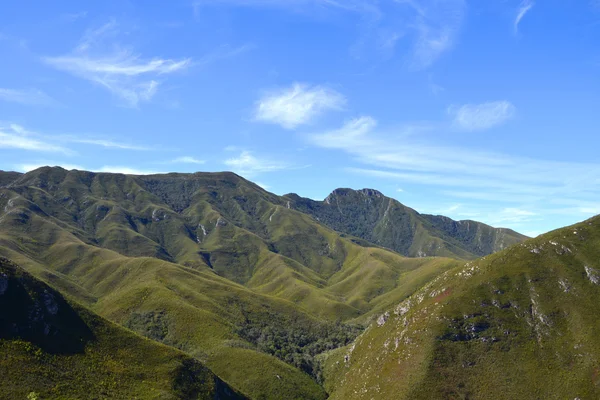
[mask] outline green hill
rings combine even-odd
[[[496,228],[475,221],[455,221],[447,217],[421,214],[391,198],[385,196],[378,191],[371,189],[356,190],[348,189],[336,189],[323,201],[316,201],[291,194],[286,196],[293,208],[311,215],[318,221],[340,232],[355,236],[410,257],[439,256],[472,259],[499,251],[528,238],[510,229]]]
[[[210,173],[133,176],[84,172],[45,167],[17,177],[12,176],[0,190],[0,254],[16,261],[31,273],[105,317],[153,339],[177,348],[200,360],[234,387],[252,398],[273,398],[322,399],[327,394],[318,383],[321,374],[317,354],[346,345],[361,331],[361,324],[374,314],[403,299],[440,273],[459,264],[456,260],[440,258],[410,259],[352,237],[345,237],[289,206],[288,202],[231,173]]]
[[[91,398],[184,399],[244,399],[201,363],[179,351],[143,338],[105,320],[64,298],[57,292],[45,284],[37,280],[7,259],[0,258],[0,398],[10,399]]]
[[[326,358],[325,385],[335,399],[562,399],[600,399],[600,302],[600,216],[582,223],[555,231],[441,274],[410,297],[380,315],[352,345],[330,352]]]

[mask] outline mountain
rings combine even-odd
[[[318,221],[339,232],[358,237],[410,257],[438,256],[473,259],[499,251],[528,238],[510,229],[495,228],[476,221],[455,221],[447,217],[421,214],[393,199],[385,196],[381,192],[371,189],[356,190],[348,189],[336,189],[323,201],[317,201],[290,194],[285,196],[293,208],[312,216]]]
[[[355,342],[348,346],[328,353],[325,362],[325,385],[333,399],[516,399],[600,399],[600,282],[600,216],[578,224],[552,232],[443,273],[406,299],[379,316]]]
[[[138,336],[94,314],[64,298],[61,294],[33,277],[5,258],[0,258],[0,398],[9,399],[88,398],[187,399],[244,399],[242,395],[236,392],[201,363],[179,351]]]
[[[28,272],[107,319],[180,350],[206,364],[218,376],[252,399],[267,398],[324,399],[328,395],[319,383],[322,374],[317,355],[350,343],[362,330],[362,323],[406,297],[441,273],[461,263],[449,258],[406,258],[355,237],[340,234],[308,215],[293,209],[288,198],[276,196],[232,173],[207,173],[140,176],[89,172],[46,167],[22,175],[0,173],[0,254],[19,263]]]

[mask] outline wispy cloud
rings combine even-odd
[[[74,22],[78,20],[83,19],[87,17],[88,13],[87,11],[79,11],[81,12],[66,13],[61,16],[62,19],[70,22]]]
[[[454,123],[456,127],[468,131],[476,131],[489,129],[504,123],[513,117],[516,112],[516,107],[511,103],[507,101],[497,101],[479,104],[467,104],[459,107],[453,106],[448,109],[448,113],[454,117]]]
[[[477,206],[470,211],[476,210],[487,223],[500,223],[499,217],[514,226],[525,219],[538,218],[530,212],[547,214],[547,210],[554,207],[566,215],[590,215],[582,212],[597,209],[600,196],[600,163],[563,162],[515,156],[472,148],[459,147],[428,142],[425,138],[406,134],[407,127],[394,131],[378,129],[377,121],[371,117],[365,116],[347,122],[339,129],[323,132],[309,136],[308,140],[316,146],[343,151],[362,166],[345,169],[349,172],[391,181],[401,187],[407,184],[424,186],[431,190],[437,190],[440,199],[458,198],[467,200],[472,199]],[[567,207],[560,204],[566,200],[575,202]]]
[[[151,148],[146,146],[142,146],[133,144],[118,142],[114,141],[105,139],[98,139],[63,135],[55,137],[57,140],[72,143],[86,144],[96,146],[107,148],[126,150],[131,150],[142,151],[151,150]]]
[[[35,89],[27,89],[23,90],[4,88],[0,88],[0,100],[15,103],[26,105],[41,106],[54,106],[59,103],[42,91]]]
[[[520,23],[526,14],[534,7],[535,3],[533,0],[523,0],[517,10],[517,14],[515,18],[513,26],[514,26],[514,30],[515,34],[518,33],[518,28]]]
[[[129,106],[137,107],[139,103],[151,100],[157,92],[160,78],[185,69],[190,66],[191,60],[187,58],[177,60],[173,59],[157,58],[145,59],[129,50],[113,46],[111,51],[103,53],[97,50],[101,42],[107,39],[116,37],[119,33],[118,26],[115,21],[111,21],[96,29],[90,30],[84,35],[75,49],[69,54],[61,56],[43,57],[44,62],[56,68],[92,82],[105,88],[125,101]]]
[[[301,125],[307,124],[326,111],[333,110],[341,110],[346,103],[346,98],[334,90],[323,86],[313,86],[297,83],[288,88],[268,93],[259,100],[256,106],[255,115],[255,119],[258,121],[281,125],[284,129],[294,129]]]
[[[364,58],[364,53],[374,54],[378,57],[389,58],[395,54],[400,43],[408,43],[411,50],[407,51],[410,67],[414,69],[424,69],[432,65],[445,53],[454,47],[458,38],[466,10],[466,0],[391,0],[387,1],[369,0],[197,0],[192,2],[195,17],[202,14],[202,7],[222,5],[245,7],[265,7],[281,9],[311,17],[317,15],[321,18],[330,14],[345,13],[357,19],[357,39],[350,49],[351,54],[357,58]]]
[[[441,55],[447,52],[454,47],[460,31],[466,9],[466,2],[463,0],[394,0],[399,4],[408,6],[413,10],[412,22],[408,25],[413,29],[415,38],[412,65],[414,69],[423,69],[430,66],[439,59]]]
[[[148,151],[158,149],[156,148],[130,143],[116,141],[109,139],[101,139],[92,136],[63,134],[54,135],[30,130],[16,123],[11,123],[4,125],[0,125],[0,147],[7,147],[10,145],[14,148],[19,148],[27,150],[31,150],[51,152],[61,152],[67,154],[74,154],[73,150],[64,146],[70,144],[82,144],[110,149],[140,151]]]
[[[224,164],[234,171],[248,176],[252,176],[260,173],[277,171],[285,169],[289,167],[287,164],[280,162],[264,158],[258,158],[248,151],[242,151],[238,157],[230,158],[224,161]]]
[[[73,152],[66,148],[50,142],[41,140],[21,126],[16,124],[11,124],[7,126],[0,126],[0,148],[16,149],[40,152],[56,152],[66,154],[70,154]]]
[[[207,162],[204,160],[198,159],[194,157],[190,156],[181,156],[183,157],[178,157],[170,161],[170,163],[187,164],[197,164],[199,165],[204,164]]]
[[[375,2],[371,0],[196,0],[191,3],[193,11],[196,16],[200,15],[203,6],[225,5],[229,5],[249,7],[268,7],[288,9],[297,12],[332,9],[336,9],[353,12],[366,13],[373,13],[378,14],[379,12]],[[311,7],[309,10],[307,6]]]

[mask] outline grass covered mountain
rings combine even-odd
[[[409,257],[440,256],[473,259],[499,251],[528,238],[510,229],[495,228],[479,222],[467,220],[463,221],[455,221],[447,217],[421,214],[393,199],[385,196],[381,192],[371,189],[356,190],[348,189],[336,189],[323,201],[317,201],[290,194],[286,196],[293,208],[311,215],[320,222],[340,232],[361,238]]]
[[[457,260],[441,258],[406,258],[353,237],[344,236],[291,207],[288,199],[276,196],[232,173],[173,174],[146,176],[95,173],[44,167],[26,174],[0,173],[0,254],[17,262],[26,270],[105,318],[184,352],[201,361],[232,386],[252,399],[267,398],[325,399],[328,395],[319,382],[321,375],[318,354],[350,343],[362,329],[361,323],[404,298],[437,275],[460,264]]]
[[[490,256],[479,259],[443,273],[405,300],[381,314],[353,344],[329,353],[326,361],[325,384],[333,399],[591,399],[600,398],[600,249],[600,216],[579,224],[549,233]]]
[[[94,398],[181,399],[244,399],[201,363],[184,353],[144,338],[113,324],[66,299],[51,287],[39,281],[5,258],[0,259],[0,398],[7,399]]]

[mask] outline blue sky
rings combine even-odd
[[[88,170],[132,173],[214,171],[233,170],[277,194],[294,193],[321,200],[335,187],[376,188],[421,212],[447,215],[456,219],[473,219],[534,235],[600,214],[600,136],[600,1],[543,1],[383,0],[177,0],[168,2],[118,1],[88,2],[5,1],[0,9],[0,169],[26,171],[45,164]]]

